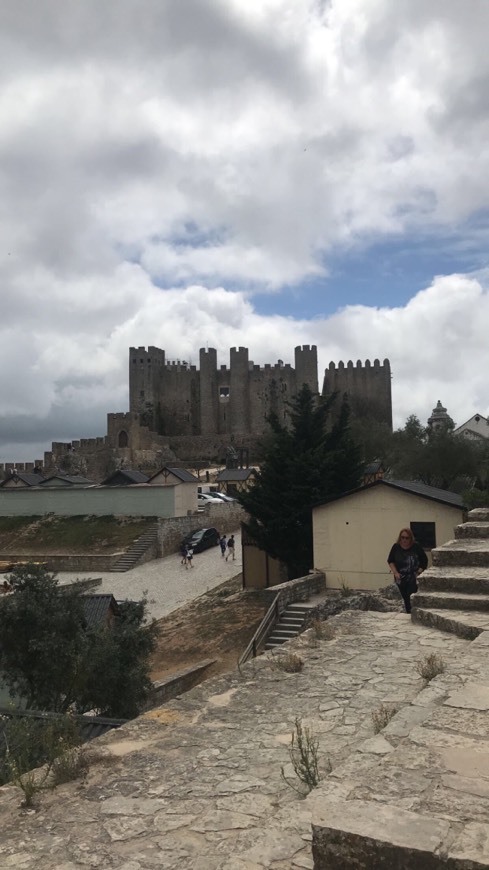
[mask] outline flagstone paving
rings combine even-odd
[[[329,620],[336,632],[333,640],[311,640],[311,631],[286,646],[305,659],[302,673],[287,673],[275,666],[276,656],[264,655],[238,671],[207,681],[182,697],[152,711],[92,744],[97,753],[85,782],[70,783],[42,796],[39,811],[30,814],[19,810],[19,791],[11,786],[0,789],[0,867],[27,870],[73,870],[86,867],[137,870],[164,868],[183,870],[287,870],[313,867],[311,822],[316,797],[344,799],[365,772],[367,779],[356,788],[367,788],[371,765],[387,764],[381,783],[371,784],[380,802],[395,790],[387,761],[395,760],[397,743],[414,734],[413,758],[429,753],[429,738],[415,739],[428,717],[436,712],[438,702],[451,691],[460,707],[468,682],[477,678],[480,655],[467,655],[471,642],[418,625],[401,613],[345,612]],[[304,801],[285,781],[281,773],[297,785],[287,751],[296,716],[317,735],[324,786]],[[395,799],[412,812],[414,795],[426,778],[422,763],[404,771]],[[425,686],[416,668],[417,661],[433,651],[442,655],[448,666],[440,684]],[[371,714],[383,704],[400,710],[383,734],[374,734]],[[467,741],[477,740],[477,721],[467,717]],[[450,708],[446,708],[444,727],[450,727]]]

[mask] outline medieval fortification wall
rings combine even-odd
[[[267,417],[274,411],[282,422],[287,422],[288,402],[306,382],[314,393],[319,392],[317,346],[304,345],[294,348],[294,366],[281,362],[261,366],[253,364],[246,347],[230,348],[230,364],[217,366],[217,349],[199,349],[199,367],[180,360],[168,360],[164,350],[153,346],[129,349],[129,412],[108,414],[107,436],[53,444],[50,452],[45,453],[44,462],[35,463],[45,471],[63,470],[67,473],[82,473],[97,481],[119,464],[150,471],[177,459],[187,462],[210,461],[222,462],[228,445],[245,450],[252,461],[256,461],[256,444],[267,430]],[[335,391],[349,396],[354,415],[370,415],[392,426],[391,377],[389,360],[372,362],[330,363],[325,372],[322,388],[323,396]],[[17,464],[17,470],[28,469],[32,463]],[[6,463],[5,470],[14,468],[14,463]]]

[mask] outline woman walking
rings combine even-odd
[[[402,528],[397,540],[391,548],[387,561],[404,603],[406,613],[411,613],[411,596],[418,590],[417,577],[427,568],[428,560],[423,548],[415,541],[411,528]]]

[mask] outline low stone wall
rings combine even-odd
[[[235,531],[240,528],[241,522],[245,519],[246,515],[242,507],[237,503],[228,502],[221,505],[211,503],[204,508],[204,510],[188,516],[159,519],[158,528],[159,554],[163,556],[178,552],[183,537],[194,530],[203,528],[214,527],[221,533],[227,533]]]
[[[0,562],[4,562],[10,565],[21,563],[40,563],[46,567],[49,571],[57,572],[58,571],[96,571],[105,572],[110,570],[120,558],[123,553],[119,553],[106,555],[82,554],[78,555],[48,554],[0,554]]]
[[[198,684],[205,670],[215,663],[216,659],[207,659],[201,661],[196,665],[176,673],[165,679],[154,683],[148,704],[146,706],[147,710],[164,703],[191,689]]]
[[[311,595],[317,594],[326,591],[326,579],[324,573],[320,572],[314,572],[303,577],[288,581],[262,590],[263,597],[267,603],[271,604],[278,592],[280,595],[279,603],[281,608],[291,603],[308,600]]]

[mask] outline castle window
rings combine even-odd
[[[141,390],[140,393],[140,398],[144,398],[145,394],[144,390]]]
[[[118,438],[118,447],[120,448],[124,448],[128,447],[128,435],[126,431],[122,429],[119,433]]]
[[[219,399],[222,400],[229,399],[230,394],[230,390],[229,386],[223,386],[219,387]]]

